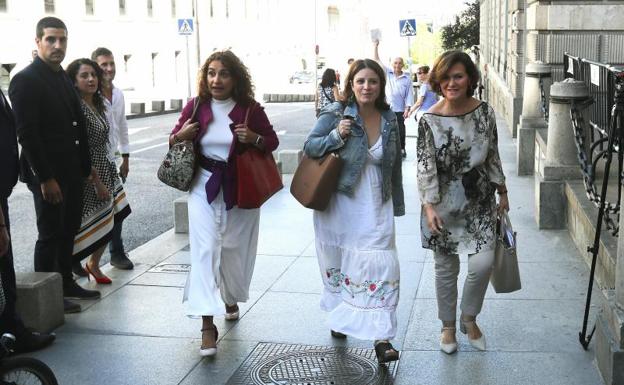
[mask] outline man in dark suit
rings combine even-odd
[[[39,349],[49,345],[55,339],[54,335],[39,333],[26,328],[16,312],[16,282],[10,236],[10,227],[8,205],[8,199],[17,181],[19,168],[18,161],[18,148],[14,121],[10,107],[4,95],[0,89],[0,162],[1,166],[0,171],[0,279],[5,300],[4,310],[0,308],[0,333],[10,333],[16,336],[15,352],[22,353]]]
[[[67,28],[59,18],[45,17],[38,22],[36,29],[36,39],[38,55],[30,65],[16,75],[10,83],[9,92],[13,107],[19,143],[23,146],[20,161],[20,179],[27,184],[33,195],[37,219],[38,237],[35,247],[35,271],[56,271],[62,274],[66,313],[80,311],[80,306],[66,299],[95,299],[101,297],[98,291],[84,289],[74,282],[71,267],[74,237],[80,226],[84,180],[90,175],[91,169],[85,121],[78,96],[71,81],[61,66],[67,47]]]

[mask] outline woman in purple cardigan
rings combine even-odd
[[[249,297],[249,288],[255,261],[257,249],[260,209],[240,209],[236,206],[237,198],[236,154],[254,147],[262,151],[271,152],[278,147],[278,139],[262,107],[255,100],[248,68],[230,51],[214,52],[205,62],[199,75],[198,96],[200,102],[193,122],[191,118],[194,104],[193,100],[186,105],[169,139],[170,145],[180,141],[193,140],[197,149],[199,166],[189,193],[188,202],[191,269],[186,284],[184,298],[187,316],[202,319],[202,342],[199,355],[210,356],[216,355],[218,332],[212,317],[225,315],[226,320],[236,320],[239,316],[238,302],[245,302]],[[248,112],[248,122],[244,124]]]

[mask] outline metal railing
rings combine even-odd
[[[599,252],[601,231],[603,222],[613,235],[618,235],[620,210],[619,199],[621,195],[623,178],[622,169],[624,155],[620,148],[624,141],[624,70],[607,65],[572,56],[566,53],[564,57],[564,65],[565,77],[583,81],[589,90],[590,100],[572,101],[570,112],[579,159],[588,198],[598,207],[598,212],[593,243],[587,248],[587,252],[592,254],[592,259],[582,329],[578,336],[582,346],[586,351],[596,329],[595,323],[588,335],[588,322],[595,271]],[[616,204],[606,201],[612,158],[617,155],[618,167]],[[598,162],[602,162],[603,174],[600,195],[598,195],[595,184],[596,171]],[[589,120],[586,125],[582,110],[589,108]]]
[[[584,82],[589,90],[590,99],[586,101],[572,101],[571,116],[581,169],[588,199],[598,207],[604,200],[604,220],[606,227],[615,237],[618,233],[619,225],[619,199],[622,188],[622,157],[619,149],[622,142],[618,129],[612,130],[615,117],[614,112],[616,93],[616,84],[622,81],[623,70],[608,65],[573,56],[566,53],[564,57],[564,78],[571,78]],[[609,153],[618,155],[618,188],[616,202],[608,202],[596,187],[596,170],[604,167],[604,163]],[[605,170],[602,177],[608,181],[610,174]],[[582,110],[589,109],[586,123]],[[610,131],[615,134],[614,140],[609,141]]]

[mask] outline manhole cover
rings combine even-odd
[[[190,272],[190,264],[160,264],[156,266],[149,270],[150,272],[165,273],[185,273],[185,274]]]
[[[392,384],[397,367],[397,362],[392,362],[387,366],[378,364],[373,349],[367,349],[264,343],[259,343],[249,356],[228,381],[226,385],[263,385],[267,384],[288,385],[373,385]]]

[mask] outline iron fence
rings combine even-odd
[[[620,206],[619,202],[622,186],[622,155],[619,150],[620,144],[624,142],[624,133],[620,132],[624,127],[616,127],[616,121],[618,115],[615,108],[616,86],[622,82],[623,71],[609,65],[588,60],[565,53],[564,58],[564,77],[584,82],[589,92],[590,97],[589,101],[572,101],[571,115],[577,147],[579,160],[588,199],[599,207],[604,200],[604,214],[603,219],[608,230],[614,235],[618,235],[619,215]],[[608,156],[610,162],[612,154],[617,154],[617,161],[618,188],[616,202],[607,202],[605,193],[598,190],[596,185],[597,170],[604,168],[604,164]],[[610,176],[607,168],[603,173],[604,180],[608,182]],[[586,122],[582,111],[588,109],[586,116],[588,121]]]

